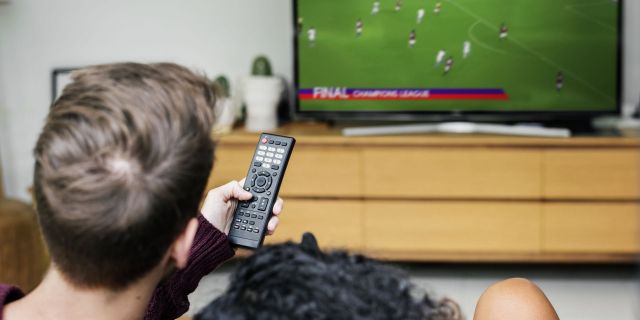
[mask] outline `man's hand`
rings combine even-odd
[[[244,179],[240,181],[232,181],[222,186],[212,189],[208,192],[201,210],[202,215],[215,227],[228,235],[231,226],[234,212],[238,204],[238,200],[248,200],[252,198],[252,194],[243,189]],[[267,227],[269,235],[273,234],[279,222],[278,216],[281,212],[283,208],[283,201],[279,196],[273,208],[273,215],[270,220]]]

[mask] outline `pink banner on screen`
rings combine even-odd
[[[331,87],[315,87],[313,88],[304,88],[298,90],[298,98],[301,100],[508,100],[508,96],[503,89],[488,88],[474,89],[434,89],[412,88],[395,88],[383,89]]]

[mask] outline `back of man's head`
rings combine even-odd
[[[301,244],[288,243],[260,249],[246,261],[242,262],[231,277],[231,283],[225,292],[201,311],[194,319],[199,320],[271,320],[275,319],[302,320],[461,320],[461,313],[457,304],[449,299],[435,300],[424,293],[418,294],[414,289],[406,274],[399,270],[360,255],[353,255],[340,251],[325,253],[320,250],[313,235],[305,233]]]
[[[214,96],[206,79],[174,64],[146,64],[124,63],[98,66],[78,71],[52,107],[34,151],[36,161],[34,179],[36,200],[40,223],[53,262],[67,280],[76,286],[121,289],[144,275],[160,262],[172,242],[196,214],[198,204],[213,162],[213,144],[209,135],[213,119]]]

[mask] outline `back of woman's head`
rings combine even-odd
[[[428,296],[416,297],[412,286],[406,274],[399,270],[360,255],[354,255],[341,251],[325,253],[320,250],[312,234],[304,234],[302,244],[287,243],[261,249],[241,264],[231,277],[231,282],[226,292],[209,305],[196,316],[196,320],[231,319],[383,319],[421,320],[426,319],[460,319],[459,307],[450,300],[435,301]]]

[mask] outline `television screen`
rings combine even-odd
[[[609,112],[617,110],[619,97],[620,3],[614,0],[397,0],[295,0],[294,5],[297,107],[299,113],[398,112],[505,112],[509,113],[544,112]]]

